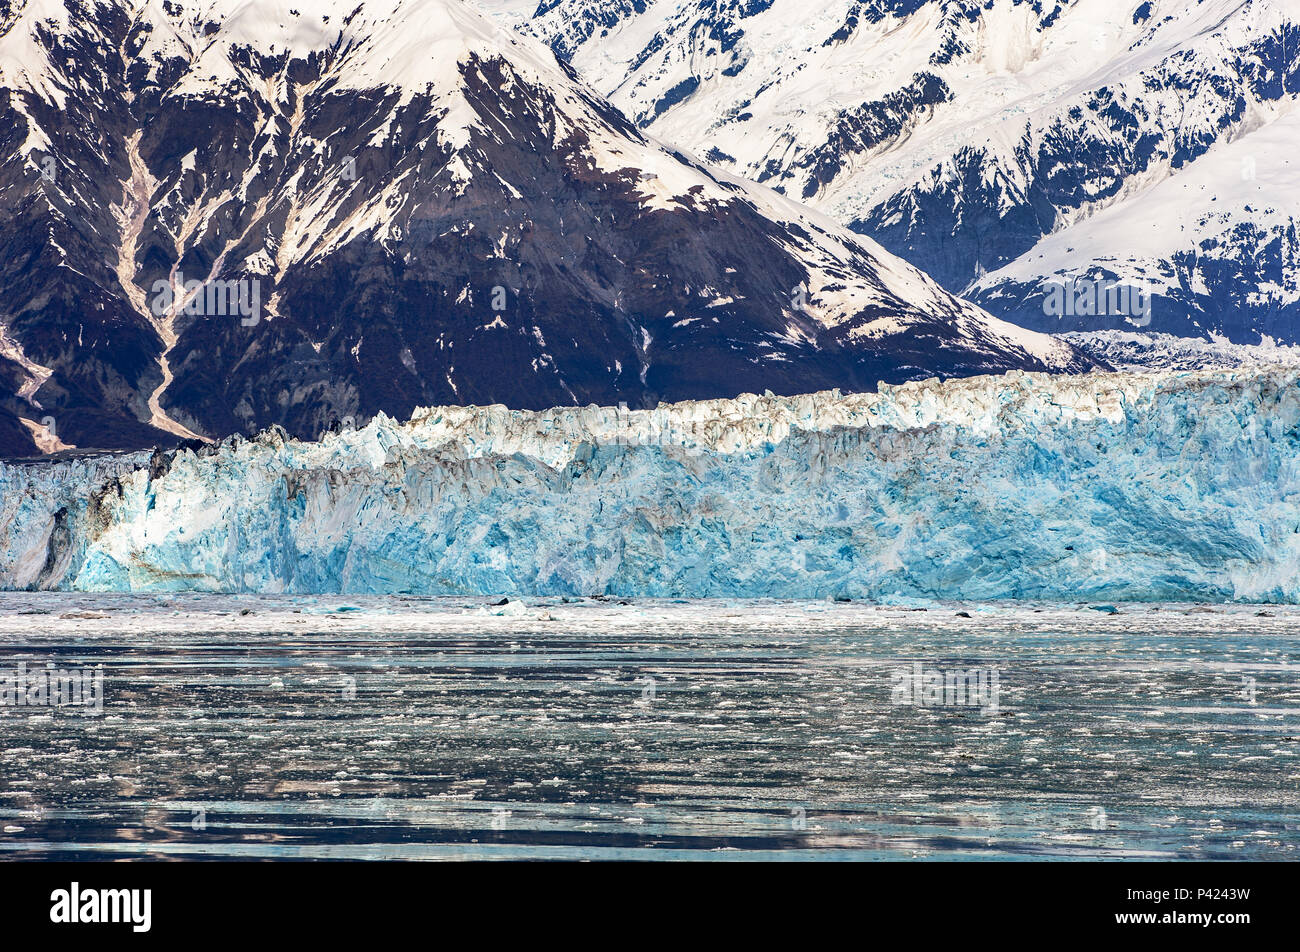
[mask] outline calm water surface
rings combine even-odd
[[[926,611],[836,603],[529,600],[528,607],[487,607],[488,599],[0,594],[0,672],[103,665],[103,712],[0,706],[0,848],[9,858],[359,858],[1218,859],[1295,858],[1300,844],[1300,610],[1249,606],[1120,605],[1118,615],[1089,606],[929,606]],[[996,704],[905,703],[918,663],[923,676],[979,672],[986,689],[996,675]]]

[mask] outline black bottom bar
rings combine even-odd
[[[1292,870],[1276,864],[853,864],[676,863],[672,864],[496,864],[282,863],[3,864],[7,938],[36,933],[70,938],[115,935],[130,941],[239,938],[345,941],[411,933],[458,944],[479,937],[496,944],[510,937],[561,942],[597,938],[638,943],[708,934],[733,940],[785,926],[817,933],[848,928],[863,941],[918,930],[939,941],[1024,933],[1045,936],[1135,935],[1184,939],[1192,934],[1226,942],[1287,926],[1294,918],[1283,911]],[[79,919],[118,916],[116,923],[52,922],[52,916],[70,920],[74,883]],[[144,923],[145,893],[103,894],[103,890],[148,890],[148,931],[135,929]]]

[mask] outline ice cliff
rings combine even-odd
[[[894,597],[1300,601],[1300,369],[1275,367],[1157,374],[1101,373],[1070,377],[1024,374],[913,383],[849,397],[835,392],[680,403],[645,411],[592,407],[530,412],[499,407],[422,409],[406,424],[383,418],[312,444],[288,441],[277,431],[193,451],[0,465],[0,587],[92,590],[651,595],[664,596]]]

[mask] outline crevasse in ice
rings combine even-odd
[[[1300,370],[1275,367],[1157,374],[1100,373],[1065,377],[1031,374],[913,383],[856,396],[836,393],[688,402],[646,411],[591,407],[532,412],[499,407],[421,409],[405,424],[381,416],[363,428],[305,444],[272,433],[151,461],[146,455],[0,465],[0,587],[128,591],[231,591],[777,597],[1300,600]]]

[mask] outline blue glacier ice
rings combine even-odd
[[[380,416],[364,428],[304,444],[275,431],[197,451],[0,465],[0,587],[122,591],[216,591],[552,595],[850,597],[905,603],[908,599],[1187,600],[1300,601],[1300,370],[1274,367],[1167,373],[1024,374],[912,383],[857,395],[754,396],[666,405],[647,411],[591,407],[532,412],[499,407],[422,409],[404,424]]]

